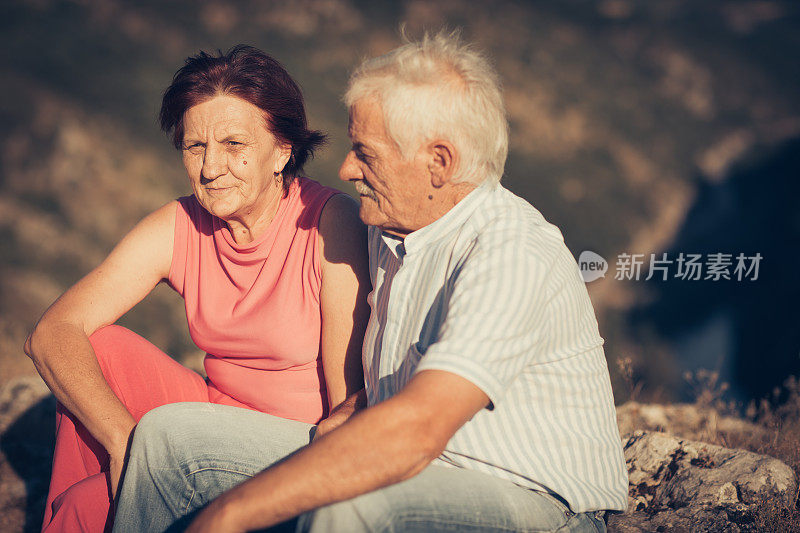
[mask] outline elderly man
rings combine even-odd
[[[369,297],[372,313],[364,343],[365,390],[343,403],[317,427],[220,405],[182,404],[161,407],[146,415],[137,427],[114,531],[158,531],[185,516],[191,531],[244,531],[272,526],[298,516],[301,531],[604,531],[603,511],[626,508],[627,481],[607,368],[594,313],[575,263],[557,228],[546,222],[537,210],[499,185],[507,153],[507,125],[498,79],[486,60],[452,36],[440,35],[406,45],[362,65],[353,75],[345,99],[349,108],[352,148],[339,172],[342,179],[353,183],[361,198],[360,216],[369,226],[370,270],[374,289]]]

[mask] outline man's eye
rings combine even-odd
[[[201,143],[193,143],[185,146],[185,149],[188,150],[196,150],[203,147],[203,144]]]
[[[227,141],[227,144],[230,146],[242,146],[243,144],[243,143],[238,141],[234,141],[230,140],[232,141]]]

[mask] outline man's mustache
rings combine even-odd
[[[378,200],[377,199],[375,192],[366,182],[362,181],[355,181],[354,184],[356,191],[361,195],[366,196],[374,200]]]

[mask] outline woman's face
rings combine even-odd
[[[276,144],[277,140],[267,128],[263,111],[250,103],[237,97],[226,95],[220,95],[188,109],[184,115],[183,160],[195,195],[201,205],[212,214],[226,221],[235,220],[245,223],[256,219],[275,201],[276,195],[282,194],[282,184],[275,174],[282,171],[290,156],[290,147]]]

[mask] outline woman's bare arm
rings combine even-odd
[[[322,316],[321,351],[331,411],[348,397],[363,388],[362,347],[364,334],[369,316],[369,309],[366,298],[371,288],[368,269],[366,228],[358,217],[358,206],[348,195],[336,195],[329,200],[322,211],[320,222],[320,232],[323,256],[322,264],[321,309]]]
[[[84,424],[91,434],[106,448],[112,459],[112,474],[114,467],[121,470],[128,439],[135,423],[131,415],[106,383],[88,338],[98,328],[112,323],[141,300],[164,278],[168,276],[171,263],[177,202],[171,202],[143,219],[116,247],[102,263],[68,290],[46,310],[26,340],[24,348],[43,379],[59,401]],[[112,476],[112,485],[115,489],[117,480]]]

